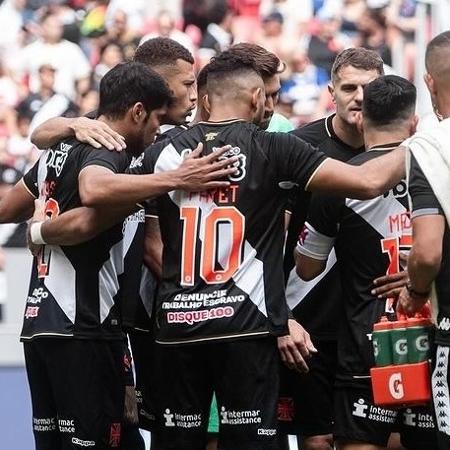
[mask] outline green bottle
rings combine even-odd
[[[407,319],[407,327],[406,331],[408,344],[408,363],[417,363],[428,360],[430,357],[430,350],[429,335],[431,327],[431,323],[430,319],[424,318],[415,318],[417,317]]]
[[[391,333],[392,333],[392,323],[388,321],[387,316],[382,316],[379,322],[374,324],[372,336],[372,340],[374,353],[375,363],[377,367],[383,367],[389,365],[393,363],[392,358]]]
[[[392,323],[392,329],[391,336],[393,363],[395,365],[404,364],[408,363],[408,346],[406,329],[407,325],[407,320],[399,320]]]

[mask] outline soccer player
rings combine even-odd
[[[164,246],[164,266],[157,307],[158,373],[158,394],[164,401],[158,405],[159,418],[163,424],[161,448],[199,448],[204,446],[206,418],[212,390],[216,390],[222,421],[221,434],[224,445],[238,443],[240,448],[274,448],[276,440],[277,360],[276,336],[287,333],[287,313],[282,286],[282,205],[284,196],[277,184],[282,181],[293,182],[312,190],[325,190],[363,197],[378,195],[403,176],[403,150],[399,149],[359,167],[349,166],[328,158],[294,136],[264,132],[246,121],[260,122],[264,114],[264,84],[252,60],[228,54],[216,60],[213,76],[208,70],[208,96],[211,109],[210,122],[200,124],[152,147],[132,165],[135,172],[161,172],[180,165],[192,147],[204,141],[206,159],[227,141],[231,146],[228,163],[235,166],[227,189],[191,194],[178,190],[158,200],[158,210]],[[94,205],[110,205],[138,201],[128,176],[102,173],[91,187],[96,193]],[[43,235],[49,237],[63,216],[40,224]],[[205,368],[205,350],[211,355],[212,368]],[[243,377],[238,384],[234,381],[236,366]],[[218,341],[210,350],[205,341]],[[196,237],[198,227],[203,231],[199,241]],[[199,223],[197,215],[201,206],[203,214]],[[248,392],[262,392],[248,399]],[[229,338],[238,340],[230,348]],[[194,296],[184,302],[183,294]],[[218,237],[222,243],[213,250]],[[178,360],[185,357],[187,366]]]
[[[338,335],[338,359],[334,400],[335,418],[333,434],[338,448],[344,450],[381,449],[386,447],[396,420],[400,421],[402,446],[409,449],[422,450],[435,448],[433,418],[429,411],[421,409],[411,409],[398,414],[393,410],[376,407],[373,403],[370,382],[370,368],[375,365],[370,337],[374,323],[379,321],[382,315],[392,316],[394,312],[392,298],[383,302],[372,293],[372,280],[379,276],[398,272],[400,265],[398,257],[401,250],[407,251],[411,245],[411,232],[406,183],[404,179],[390,191],[371,200],[363,201],[333,196],[317,195],[312,198],[306,223],[296,250],[297,271],[302,279],[309,280],[319,275],[325,268],[333,247],[336,253],[343,292],[343,307],[344,315]],[[415,132],[417,121],[415,114],[416,89],[410,82],[398,76],[381,76],[364,87],[364,100],[362,104],[364,137],[366,152],[352,159],[349,163],[358,165],[391,151]],[[407,420],[411,414],[415,414],[415,420]],[[398,245],[393,252],[392,245]]]
[[[322,277],[307,283],[302,282],[296,274],[293,253],[299,234],[307,214],[311,193],[297,190],[292,198],[288,209],[291,213],[285,251],[285,273],[288,278],[286,293],[288,304],[293,313],[294,318],[304,326],[318,350],[308,361],[309,373],[300,375],[290,370],[282,369],[282,385],[280,397],[280,408],[285,413],[280,416],[282,428],[291,434],[301,434],[303,450],[331,450],[333,446],[332,430],[333,418],[333,392],[335,379],[337,334],[342,300],[342,293],[338,271],[333,254]],[[377,53],[363,48],[351,48],[341,52],[336,58],[332,70],[329,90],[336,107],[336,113],[297,129],[292,133],[315,146],[329,157],[345,162],[364,151],[363,135],[357,127],[357,119],[360,114],[363,97],[363,89],[366,84],[383,74],[383,62]],[[289,367],[295,367],[293,359],[286,355],[282,347],[282,357]]]
[[[413,244],[408,261],[408,270],[410,282],[400,295],[399,302],[402,309],[410,315],[420,309],[432,295],[434,312],[437,316],[437,330],[435,338],[435,367],[432,377],[432,388],[435,413],[437,422],[439,450],[450,450],[450,431],[448,419],[450,414],[449,383],[449,374],[448,370],[450,338],[449,339],[450,321],[449,292],[450,257],[449,204],[446,197],[449,189],[448,182],[448,166],[446,154],[448,150],[450,106],[450,31],[440,34],[430,41],[427,47],[425,58],[427,72],[425,78],[436,114],[441,121],[438,127],[417,134],[410,140],[411,161],[409,171],[409,191],[412,201],[412,222]],[[423,147],[419,144],[426,142]]]
[[[24,317],[21,339],[24,343],[24,350],[33,408],[33,427],[37,449],[70,449],[85,446],[101,449],[118,448],[120,444],[124,399],[123,340],[119,310],[121,268],[114,262],[122,256],[124,242],[121,224],[102,233],[85,245],[71,247],[45,246],[40,253],[33,269]],[[120,173],[125,171],[133,156],[138,156],[143,147],[151,143],[159,126],[159,116],[163,114],[170,99],[170,92],[162,79],[144,65],[137,63],[121,64],[108,73],[101,82],[100,93],[99,118],[124,136],[129,147],[124,153],[110,152],[106,149],[93,152],[91,147],[69,138],[50,149],[24,178],[24,183],[34,197],[42,196],[47,200],[45,212],[54,216],[81,205],[89,195],[89,177],[97,169]],[[32,228],[30,233],[39,236],[39,229]]]

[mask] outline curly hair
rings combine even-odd
[[[134,56],[134,61],[142,63],[152,67],[176,65],[177,60],[181,59],[189,63],[194,64],[194,59],[189,50],[177,42],[169,38],[158,37],[156,38],[150,39],[141,44],[137,49]]]

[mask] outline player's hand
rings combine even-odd
[[[134,386],[127,385],[125,388],[125,392],[124,415],[124,422],[128,425],[138,425],[138,410],[135,390]]]
[[[309,370],[308,366],[305,360],[310,358],[317,350],[312,343],[309,333],[296,321],[292,319],[288,319],[289,335],[278,337],[278,347],[282,361],[288,368],[296,370],[300,372],[308,372]]]
[[[32,219],[29,221],[27,229],[27,245],[30,251],[34,256],[38,256],[42,249],[42,245],[34,244],[31,239],[30,229],[32,224],[36,222],[42,222],[46,220],[45,207],[45,202],[40,199],[36,199],[34,202],[35,207]]]
[[[397,312],[400,314],[405,314],[410,317],[414,316],[414,314],[420,311],[424,308],[424,305],[428,302],[428,298],[419,299],[411,297],[411,296],[405,286],[401,291],[398,297],[397,308]]]
[[[395,298],[399,295],[402,290],[406,285],[408,280],[408,273],[406,269],[395,274],[387,275],[378,278],[374,280],[374,284],[375,288],[371,290],[371,294],[376,296],[381,299],[391,298]],[[400,253],[399,258],[401,267],[406,268],[407,262],[407,257],[404,253]]]
[[[177,189],[194,192],[204,191],[215,188],[226,187],[230,185],[230,181],[222,181],[227,176],[237,172],[237,168],[232,166],[238,159],[238,157],[223,158],[223,155],[230,150],[231,146],[224,146],[206,156],[202,156],[203,144],[199,143],[194,151],[187,155],[180,166],[174,173],[177,178]]]
[[[80,117],[75,119],[74,119],[70,126],[72,129],[77,140],[81,142],[86,143],[96,148],[105,147],[109,150],[121,151],[125,149],[126,145],[124,137],[110,128],[107,124],[97,120],[90,119],[86,117]]]

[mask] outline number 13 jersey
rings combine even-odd
[[[287,310],[284,292],[282,256],[284,235],[283,228],[286,190],[297,185],[304,188],[326,157],[303,141],[291,135],[263,132],[254,125],[236,119],[236,121],[199,123],[188,130],[149,148],[133,166],[133,173],[156,173],[176,169],[188,153],[202,141],[205,155],[224,145],[232,145],[225,157],[237,156],[237,172],[229,176],[230,187],[195,193],[173,191],[157,200],[158,212],[164,248],[163,259],[163,278],[159,288],[156,310],[157,339],[158,343],[173,344],[245,337],[255,337],[269,334],[280,335],[287,333]]]

